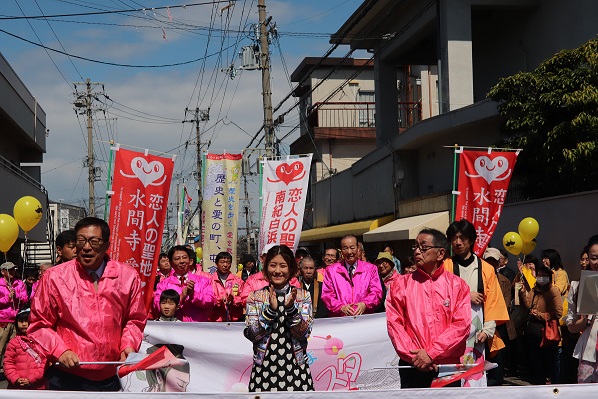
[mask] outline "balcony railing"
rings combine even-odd
[[[375,127],[375,102],[327,102],[325,103],[317,103],[313,105],[317,110],[310,115],[309,120],[309,124],[310,128],[317,127],[341,127],[346,128],[369,127]],[[405,129],[422,120],[422,111],[421,102],[398,102],[398,116],[399,128]]]

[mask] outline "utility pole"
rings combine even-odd
[[[93,151],[93,112],[95,111],[93,107],[93,100],[96,96],[92,89],[93,87],[101,85],[104,91],[103,83],[91,82],[89,78],[84,82],[74,82],[75,90],[74,95],[76,99],[74,100],[75,110],[77,114],[77,108],[84,108],[85,110],[78,113],[87,115],[87,140],[88,154],[85,164],[88,168],[89,198],[89,216],[95,216],[95,182],[98,176],[98,171],[95,167],[95,159]],[[77,85],[85,85],[86,90],[83,94],[77,90]]]
[[[250,203],[248,194],[247,179],[247,174],[243,174],[244,182],[244,196],[245,194],[244,202],[244,206],[246,226],[246,230],[247,234],[246,238],[247,240],[247,253],[251,255],[251,228],[253,224],[251,218]]]
[[[265,0],[258,0],[259,29],[260,55],[262,75],[262,88],[264,119],[264,125],[266,154],[269,158],[274,155],[274,144],[273,112],[271,96],[270,71],[269,43],[268,38],[268,27],[272,17],[266,18],[266,9]]]
[[[196,176],[198,184],[198,208],[197,212],[198,218],[198,224],[199,234],[202,235],[202,204],[203,200],[202,189],[202,166],[201,143],[201,139],[200,122],[205,122],[209,120],[210,107],[206,110],[201,110],[197,107],[193,110],[185,109],[185,119],[189,113],[192,115],[192,119],[187,119],[182,122],[185,123],[194,123],[196,130],[196,154],[197,158],[196,165]]]

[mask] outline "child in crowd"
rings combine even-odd
[[[162,292],[160,296],[160,312],[161,314],[157,321],[179,321],[176,316],[176,311],[179,309],[180,297],[179,293],[173,289],[167,289]]]
[[[46,389],[46,382],[44,377],[44,373],[47,363],[46,359],[36,347],[35,343],[31,339],[27,337],[27,329],[29,325],[29,320],[30,309],[26,308],[17,313],[15,324],[17,335],[8,343],[5,354],[4,361],[4,372],[5,376],[8,381],[8,389],[39,390]]]

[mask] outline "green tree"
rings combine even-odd
[[[502,128],[505,137],[502,146],[523,149],[518,158],[514,177],[524,180],[525,194],[531,198],[535,198],[598,189],[598,39],[593,39],[576,49],[562,51],[544,62],[534,72],[523,72],[502,79],[488,92],[488,97],[499,103],[499,111],[505,118]]]

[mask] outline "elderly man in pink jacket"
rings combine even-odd
[[[330,317],[345,316],[354,316],[366,313],[373,313],[380,304],[382,297],[382,289],[376,265],[358,259],[358,244],[355,236],[350,235],[341,238],[341,245],[342,259],[326,268],[322,289],[321,298],[328,308]]]
[[[59,361],[60,367],[52,367],[47,371],[48,388],[54,390],[85,391],[118,391],[120,387],[115,364],[102,364],[80,365],[81,362],[107,362],[124,361],[129,353],[139,350],[147,317],[141,293],[141,284],[138,273],[134,268],[126,264],[110,260],[106,253],[110,245],[110,229],[104,220],[88,216],[75,225],[77,254],[75,259],[53,267],[46,271],[32,300],[28,334],[51,362]]]
[[[419,388],[430,387],[432,380],[438,375],[435,365],[461,363],[460,359],[464,354],[471,323],[471,314],[469,288],[464,280],[445,270],[443,265],[448,243],[445,235],[436,229],[423,229],[417,236],[413,249],[417,269],[414,273],[399,276],[389,288],[386,304],[388,334],[400,359],[399,365],[408,365],[414,368],[399,369],[401,380],[401,388]]]

